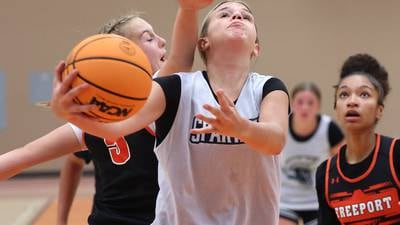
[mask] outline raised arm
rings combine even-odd
[[[198,38],[198,26],[197,19],[199,10],[211,4],[214,0],[179,0],[179,8],[176,17],[175,21],[172,35],[172,39],[171,50],[166,63],[160,70],[158,75],[161,76],[169,75],[176,72],[186,72],[191,71],[194,59],[194,55]]]
[[[59,186],[58,198],[57,221],[57,225],[68,225],[68,218],[75,194],[80,181],[81,175],[84,165],[84,160],[75,156],[74,154],[70,154],[67,158],[61,171],[60,175]]]
[[[288,114],[289,102],[288,95],[284,91],[278,90],[270,92],[262,101],[261,106],[259,121],[251,121],[240,116],[235,107],[234,103],[226,96],[222,90],[216,92],[219,104],[219,108],[206,104],[204,108],[212,113],[216,118],[206,117],[203,115],[197,115],[197,117],[211,125],[211,126],[204,128],[191,130],[194,133],[209,133],[213,132],[222,134],[224,135],[236,137],[243,141],[254,149],[263,153],[271,155],[275,155],[280,153],[285,143],[286,134],[288,129]]]
[[[0,156],[0,180],[4,180],[9,178],[32,166],[51,160],[80,149],[80,144],[75,135],[71,127],[67,124],[62,126],[39,138],[22,147],[16,149],[8,152]]]

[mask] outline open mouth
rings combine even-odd
[[[359,113],[356,111],[351,110],[349,111],[345,114],[345,118],[350,121],[358,120],[360,117],[360,113]]]
[[[165,62],[166,60],[166,56],[164,54],[160,59],[160,61]]]

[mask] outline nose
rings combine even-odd
[[[349,107],[357,107],[359,104],[358,99],[356,95],[353,94],[349,96],[348,100],[346,105]]]
[[[160,48],[164,48],[166,45],[166,40],[159,36],[158,37],[158,45]]]
[[[236,11],[232,14],[232,18],[233,20],[236,19],[241,19],[239,20],[243,19],[243,17],[241,13],[239,12],[241,11]]]

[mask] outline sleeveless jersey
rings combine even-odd
[[[154,132],[151,128],[147,128],[121,138],[114,142],[85,133],[83,133],[83,141],[90,153],[94,165],[95,173],[95,193],[92,212],[88,219],[89,224],[98,225],[108,225],[112,224],[125,225],[148,225],[154,220],[156,196],[158,192],[157,173],[158,164],[154,151],[155,137]],[[73,126],[75,133],[79,136],[80,129]]]
[[[165,174],[159,178],[160,191],[157,199],[155,224],[160,225],[172,224],[177,225],[196,224],[209,225],[278,224],[278,208],[280,180],[279,175],[279,161],[277,156],[271,156],[259,153],[252,149],[239,139],[215,134],[191,134],[191,129],[208,126],[203,121],[196,119],[195,115],[200,113],[208,116],[212,116],[203,108],[204,104],[218,105],[211,89],[201,71],[190,73],[179,73],[181,89],[178,108],[172,125],[168,133],[155,150],[159,163],[160,173]],[[258,121],[262,99],[263,85],[272,77],[251,73],[248,77],[235,104],[240,115],[250,120]],[[160,125],[156,122],[158,132]]]
[[[292,133],[288,132],[285,146],[281,154],[281,176],[282,182],[280,202],[280,207],[293,210],[318,210],[318,203],[317,194],[315,188],[315,176],[318,166],[329,157],[331,146],[328,139],[329,137],[328,127],[331,122],[331,118],[325,115],[321,115],[319,122],[314,134],[307,141],[298,141],[294,138]]]
[[[391,138],[379,135],[377,135],[375,148],[373,154],[372,162],[367,170],[361,176],[354,178],[350,178],[344,175],[340,162],[345,155],[342,148],[337,155],[327,161],[325,180],[325,195],[326,201],[331,208],[335,210],[337,217],[341,224],[355,224],[359,225],[376,224],[400,224],[400,205],[399,198],[400,188],[392,161],[395,141]]]

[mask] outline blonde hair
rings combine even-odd
[[[142,13],[138,12],[134,12],[120,17],[109,20],[107,23],[102,26],[98,33],[101,34],[115,34],[123,36],[129,38],[129,33],[124,29],[125,25],[129,23],[132,20],[137,18],[141,18]]]
[[[210,19],[211,14],[218,8],[222,5],[228,3],[237,3],[241,4],[247,8],[251,14],[253,14],[250,8],[249,4],[244,1],[238,0],[224,0],[215,5],[207,14],[204,18],[202,22],[199,39],[200,38],[204,38],[207,35]],[[204,62],[206,62],[206,57],[204,52],[200,50],[199,49],[199,53]],[[257,34],[256,39],[256,43],[259,43],[259,39]],[[257,27],[255,24],[256,31],[257,33]]]

